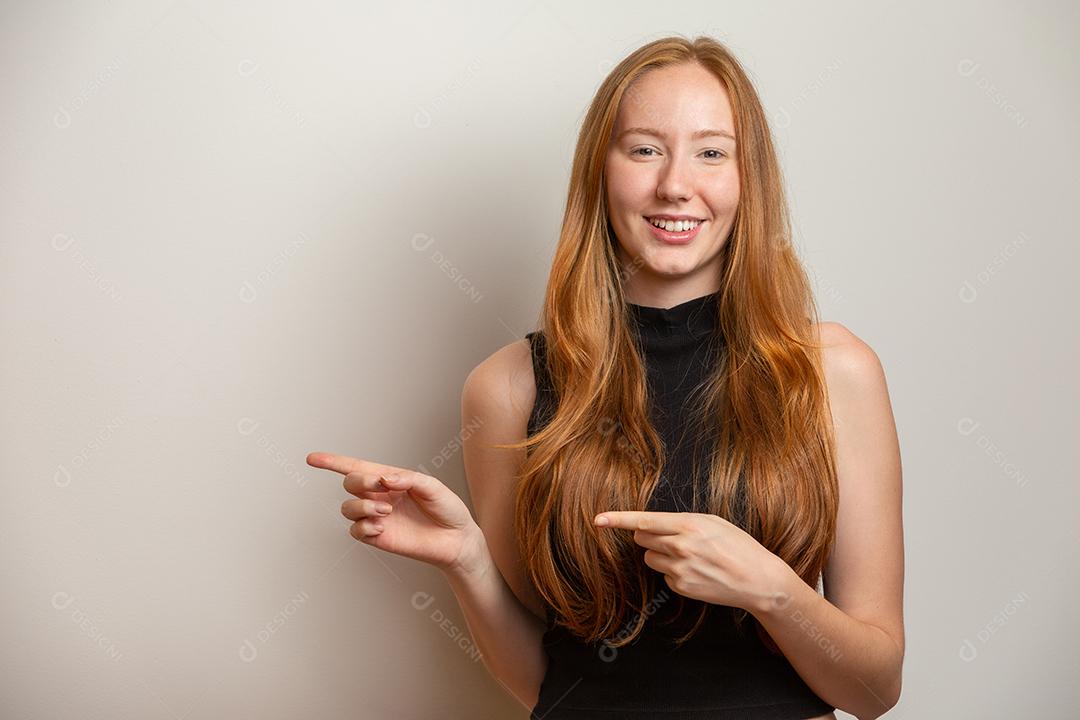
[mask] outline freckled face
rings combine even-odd
[[[624,281],[632,296],[646,294],[673,282],[688,283],[697,288],[690,293],[702,294],[716,290],[721,249],[733,226],[740,189],[735,153],[734,122],[728,95],[718,78],[696,62],[652,70],[637,79],[622,98],[606,156],[605,169],[609,218],[618,241],[618,254],[626,273]],[[660,214],[687,215],[704,221],[689,242],[674,242],[655,233],[646,218]],[[712,129],[728,135],[701,134]]]

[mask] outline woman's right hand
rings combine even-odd
[[[447,572],[468,572],[482,563],[484,537],[466,505],[457,495],[436,478],[416,471],[325,452],[313,452],[305,458],[310,466],[342,473],[344,489],[357,498],[344,500],[341,511],[343,516],[353,521],[349,533],[355,539],[383,550],[431,564]]]

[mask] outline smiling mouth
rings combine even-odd
[[[663,243],[678,245],[690,243],[700,231],[706,221],[702,220],[687,228],[683,223],[670,224],[676,230],[669,230],[656,225],[645,216],[645,220],[654,238]]]
[[[706,221],[699,218],[689,218],[677,220],[666,219],[657,217],[643,216],[645,220],[654,226],[672,232],[685,232],[696,227]]]

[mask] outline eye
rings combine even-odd
[[[633,149],[630,153],[632,155],[637,155],[643,157],[653,157],[656,152],[654,148],[645,146]],[[708,159],[719,159],[727,157],[727,154],[721,151],[714,149],[710,149],[702,152],[707,153],[715,153],[715,155],[709,156]]]

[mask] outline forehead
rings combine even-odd
[[[613,134],[630,127],[653,127],[663,133],[689,134],[700,128],[716,128],[734,134],[733,113],[727,92],[719,78],[697,63],[684,63],[677,65],[652,69],[636,79],[628,88],[620,102]]]

